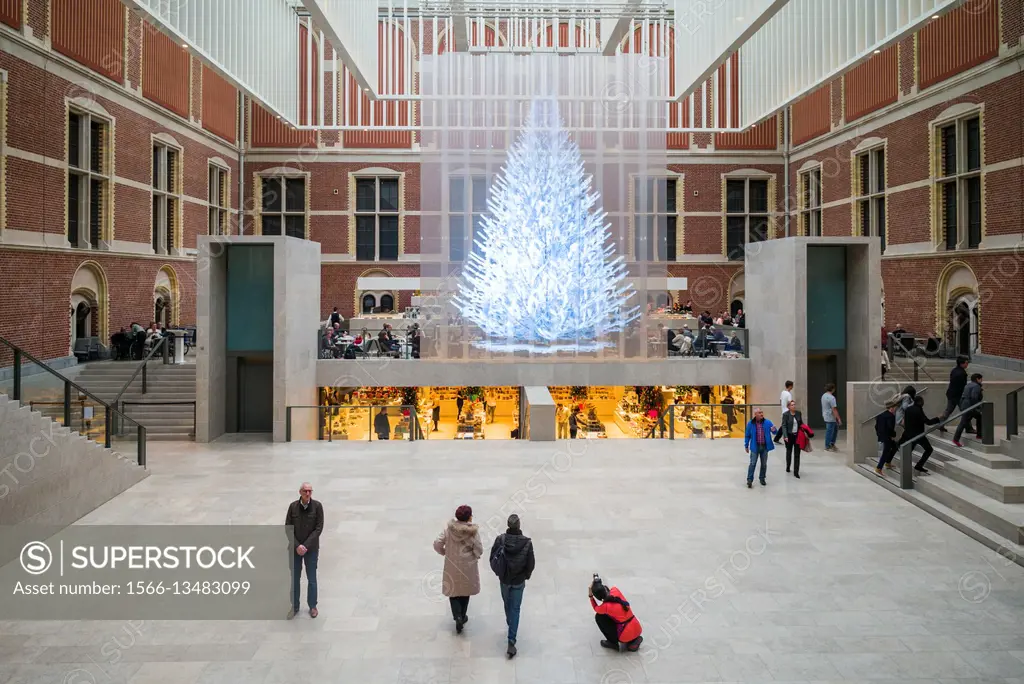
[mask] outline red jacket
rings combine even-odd
[[[806,450],[810,440],[814,435],[813,431],[806,424],[802,424],[799,429],[796,440],[798,447],[802,450]]]
[[[632,641],[642,634],[642,628],[639,622],[635,617],[631,609],[625,609],[620,604],[608,601],[598,604],[592,596],[590,600],[596,613],[608,615],[618,624],[619,636],[619,641],[625,643]],[[609,589],[609,595],[625,600],[624,596],[615,586]]]

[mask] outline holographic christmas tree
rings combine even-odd
[[[534,101],[522,131],[509,151],[507,161],[492,186],[481,230],[474,237],[475,247],[464,270],[455,304],[464,317],[479,326],[489,338],[475,344],[497,351],[530,351],[593,350],[609,345],[605,334],[621,330],[640,315],[633,286],[628,281],[624,258],[616,255],[605,213],[586,173],[580,151],[564,129],[554,100]]]

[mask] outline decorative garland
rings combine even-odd
[[[401,391],[402,397],[402,404],[408,406],[415,406],[418,399],[418,389],[415,387],[403,387]]]
[[[467,400],[476,400],[483,396],[483,389],[479,386],[467,386],[459,389],[458,393],[458,397]]]

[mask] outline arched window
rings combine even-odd
[[[368,314],[373,312],[373,310],[377,305],[376,297],[372,294],[365,294],[362,298],[361,312],[364,314]]]
[[[743,308],[743,304],[742,300],[738,299],[734,299],[730,305],[730,312],[733,317]]]
[[[380,298],[380,308],[383,313],[389,313],[394,311],[394,298],[389,294],[383,294]]]

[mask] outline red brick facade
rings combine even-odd
[[[106,19],[107,54],[80,41],[71,24],[52,25],[78,5],[54,0],[28,0],[23,17],[0,28],[17,49],[0,53],[0,67],[7,72],[5,208],[0,236],[0,333],[42,358],[66,357],[69,349],[68,310],[73,274],[87,260],[101,269],[106,286],[103,329],[109,334],[135,320],[147,323],[153,316],[154,284],[162,267],[172,267],[178,285],[178,322],[195,323],[195,249],[198,235],[208,232],[208,165],[215,157],[229,168],[230,207],[237,208],[240,179],[245,196],[244,232],[256,232],[260,201],[258,176],[276,168],[307,175],[307,235],[322,246],[321,301],[324,316],[335,306],[348,318],[357,310],[356,280],[369,272],[397,277],[420,276],[421,172],[411,134],[396,131],[310,132],[292,130],[254,102],[237,113],[235,89],[189,54],[171,83],[156,83],[155,62],[144,55],[147,43],[166,42],[162,35],[146,37],[147,26],[131,11],[120,27]],[[1024,76],[1011,60],[1024,32],[1022,0],[1002,0],[1000,55],[978,65],[969,60],[922,73],[942,75],[925,89],[922,84],[918,41],[910,37],[863,64],[854,74],[834,79],[791,108],[791,141],[783,140],[782,113],[741,134],[693,134],[674,134],[667,172],[680,175],[677,263],[667,265],[668,275],[688,278],[689,289],[678,294],[702,309],[722,310],[741,290],[742,263],[725,260],[724,179],[748,174],[769,178],[774,236],[785,237],[786,149],[789,143],[791,234],[797,234],[800,170],[821,165],[823,235],[851,235],[857,225],[851,199],[857,177],[853,152],[858,145],[885,145],[887,251],[881,263],[886,295],[886,321],[923,334],[942,328],[946,305],[939,291],[955,259],[970,268],[979,285],[981,349],[986,353],[1024,359],[1024,265],[1022,200],[1024,143],[1020,125]],[[938,243],[931,167],[932,123],[957,104],[977,108],[983,115],[984,238],[980,249],[946,253]],[[67,113],[69,104],[112,122],[112,242],[100,250],[74,249],[63,242],[67,221]],[[362,263],[355,261],[353,177],[363,173],[402,176],[400,260]],[[181,148],[181,239],[176,253],[165,257],[151,253],[153,136]],[[44,52],[42,40],[49,35],[64,48],[45,72],[28,60]],[[241,179],[235,130],[236,114],[244,118],[246,157]],[[397,291],[399,308],[411,305],[411,290]],[[88,5],[110,9],[105,0],[89,0]]]

